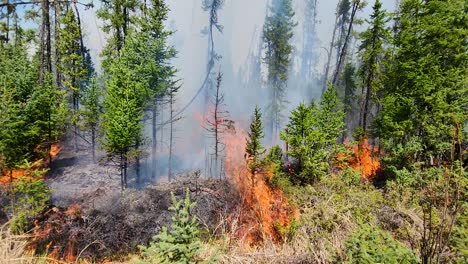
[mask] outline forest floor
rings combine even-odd
[[[211,180],[202,179],[197,172],[181,175],[171,182],[161,182],[137,189],[131,188],[122,191],[120,184],[120,175],[116,167],[109,163],[93,163],[89,150],[83,147],[75,151],[73,146],[65,145],[50,165],[50,169],[46,177],[46,183],[52,190],[49,209],[43,212],[36,220],[30,247],[40,254],[67,262],[73,262],[78,257],[88,259],[105,259],[124,256],[137,250],[137,246],[146,244],[165,226],[170,226],[171,214],[168,209],[171,204],[171,193],[180,198],[189,190],[192,200],[199,204],[194,211],[204,229],[212,235],[226,231],[226,218],[237,206],[237,194],[227,181]]]

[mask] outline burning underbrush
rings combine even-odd
[[[198,174],[194,174],[189,177],[180,178],[173,182],[153,187],[149,187],[142,191],[130,190],[108,202],[107,210],[100,210],[89,208],[84,208],[79,205],[72,205],[65,208],[52,207],[47,210],[36,219],[33,231],[33,238],[29,246],[31,250],[39,254],[45,254],[52,258],[70,262],[74,261],[78,258],[96,260],[124,255],[136,250],[138,245],[147,244],[155,234],[159,233],[163,226],[169,226],[171,219],[171,214],[168,210],[171,203],[170,193],[173,192],[177,196],[183,196],[186,189],[190,190],[192,198],[198,205],[193,213],[197,216],[208,237],[220,235],[228,230],[230,221],[228,219],[237,206],[238,197],[227,182],[211,180],[201,180]]]
[[[50,146],[50,151],[49,151],[47,159],[40,159],[35,161],[35,162],[24,164],[18,168],[13,170],[9,170],[4,172],[0,171],[0,186],[7,186],[12,183],[23,177],[29,177],[28,172],[32,169],[38,169],[47,168],[51,164],[52,160],[56,158],[60,153],[63,149],[63,144],[57,143]]]
[[[235,185],[241,197],[241,213],[238,217],[239,224],[239,228],[234,231],[235,236],[251,245],[258,245],[270,239],[275,242],[279,242],[284,239],[281,230],[287,228],[293,220],[298,218],[298,211],[290,204],[281,190],[274,188],[269,184],[269,180],[273,177],[273,166],[267,166],[261,171],[254,176],[253,185],[251,179],[252,175],[247,166],[247,162],[244,155],[247,135],[244,131],[237,129],[237,133],[230,133],[226,138],[226,171],[232,181]]]
[[[345,164],[361,174],[362,179],[369,180],[373,180],[381,169],[381,164],[379,158],[379,152],[378,148],[369,144],[368,139],[364,138],[360,143],[352,145],[350,144],[345,144],[351,154],[348,156],[341,154],[338,155],[338,159],[342,159],[345,158]],[[338,166],[342,168],[344,166]]]

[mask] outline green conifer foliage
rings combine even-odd
[[[121,182],[122,188],[127,188],[127,171],[130,159],[139,151],[138,146],[138,142],[142,142],[142,125],[141,120],[143,116],[143,109],[142,105],[143,99],[143,95],[145,92],[144,85],[138,80],[137,75],[133,70],[128,68],[124,61],[119,58],[114,60],[109,71],[111,76],[106,83],[106,92],[104,101],[103,132],[104,137],[103,146],[106,151],[108,158],[117,160],[121,174]]]
[[[392,66],[389,75],[390,81],[383,94],[383,109],[376,122],[378,129],[378,135],[381,139],[382,144],[388,155],[386,162],[388,166],[398,169],[405,168],[411,168],[416,161],[428,165],[433,165],[435,160],[441,161],[452,159],[450,152],[454,138],[463,140],[463,133],[468,115],[468,99],[467,72],[468,55],[466,51],[468,30],[466,26],[466,2],[462,0],[445,1],[441,0],[428,1],[414,0],[408,0],[401,3],[397,16],[397,22],[395,41],[395,53]],[[456,153],[460,152],[461,148],[456,147]]]
[[[260,110],[258,106],[256,106],[250,127],[250,131],[248,134],[249,138],[247,139],[246,148],[246,152],[248,159],[248,167],[252,174],[252,185],[254,185],[254,181],[255,175],[261,168],[261,156],[267,151],[262,147],[261,141],[264,137],[263,127],[262,120],[262,115]]]
[[[338,149],[337,139],[342,135],[344,125],[343,120],[344,116],[344,112],[338,109],[338,101],[336,91],[330,87],[325,93],[319,105],[313,103],[309,106],[301,103],[297,109],[292,111],[289,124],[287,126],[287,130],[281,133],[281,137],[289,146],[288,155],[294,158],[297,165],[297,176],[300,181],[304,182],[308,182],[326,175]]]
[[[90,81],[88,86],[85,88],[84,93],[82,99],[82,104],[84,108],[81,113],[83,120],[83,124],[85,129],[90,132],[91,136],[92,153],[93,161],[96,161],[95,156],[96,144],[96,140],[98,135],[98,131],[100,120],[102,108],[101,101],[102,92],[97,82],[97,77],[93,76]]]
[[[269,14],[266,19],[263,30],[263,39],[265,50],[265,56],[263,60],[268,70],[268,76],[267,76],[270,95],[270,103],[268,107],[269,121],[269,132],[273,140],[278,135],[283,117],[282,112],[284,108],[286,92],[286,87],[291,60],[291,56],[293,47],[290,42],[293,36],[293,30],[297,23],[293,20],[295,13],[294,13],[291,0],[274,0],[270,9]]]
[[[360,50],[361,64],[359,71],[359,75],[363,85],[360,125],[364,133],[366,133],[369,124],[372,108],[372,101],[377,101],[377,92],[380,92],[383,88],[383,71],[384,67],[383,63],[386,53],[384,45],[387,43],[390,36],[390,32],[386,26],[389,19],[386,13],[382,8],[382,4],[380,0],[376,0],[373,9],[373,13],[369,21],[370,27],[365,31],[361,35],[362,42],[359,49]]]
[[[196,217],[192,215],[192,211],[196,205],[196,203],[191,201],[189,190],[187,188],[185,199],[178,200],[173,193],[171,193],[172,201],[172,206],[168,209],[173,212],[172,223],[169,230],[165,227],[163,227],[162,232],[154,238],[156,242],[151,242],[149,247],[142,247],[145,260],[143,263],[163,263],[161,264],[178,263],[185,264],[192,263],[196,263],[201,246],[201,241],[199,237],[200,231]]]

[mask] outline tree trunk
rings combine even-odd
[[[94,130],[96,130],[94,126],[91,129],[92,139],[91,137],[92,145],[92,155],[93,163],[96,163],[96,150],[95,141],[96,137],[95,135],[96,131]]]
[[[174,123],[173,119],[174,111],[173,107],[174,101],[173,94],[171,91],[170,96],[170,121],[171,119],[170,125],[170,129],[169,148],[169,157],[168,172],[168,176],[170,182],[172,179],[172,169],[173,149],[173,123]]]
[[[353,4],[352,11],[348,28],[347,34],[345,40],[343,44],[341,53],[339,55],[339,61],[337,66],[336,69],[333,80],[333,85],[337,85],[336,84],[338,80],[339,74],[341,71],[341,67],[345,58],[348,45],[351,35],[355,16],[359,8],[360,3],[361,1],[360,0],[356,0]]]
[[[77,22],[79,33],[80,47],[80,51],[82,59],[83,64],[83,68],[86,68],[86,59],[85,54],[86,52],[84,44],[82,31],[81,24],[81,20],[78,8],[76,2],[73,2],[74,7],[76,15]]]
[[[338,21],[338,14],[336,14],[335,21],[334,29],[333,32],[332,39],[330,43],[330,47],[328,51],[328,57],[326,66],[322,90],[322,95],[324,94],[327,89],[328,83],[328,77],[330,69],[331,64],[332,54],[334,44],[336,36],[337,25]]]
[[[50,19],[50,4],[49,0],[44,0],[41,2],[42,16],[42,22],[40,36],[41,34],[40,60],[40,64],[39,81],[42,85],[46,72],[50,73],[52,68],[51,55],[51,42]]]
[[[157,156],[156,158],[157,152],[157,111],[158,113],[157,106],[157,101],[155,98],[154,103],[154,104],[152,108],[152,157],[152,179],[155,179],[157,175],[156,170],[157,172]]]
[[[10,4],[10,0],[7,0],[6,2],[7,6],[6,23],[6,43],[10,42],[9,41],[10,22],[10,13],[11,13],[10,11],[11,9],[9,5]]]

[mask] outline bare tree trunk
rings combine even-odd
[[[170,124],[169,146],[169,157],[168,172],[168,176],[169,180],[172,180],[172,170],[173,150],[173,133],[174,133],[173,129],[174,121],[171,121]],[[170,103],[170,120],[173,120],[174,114],[174,106],[173,108],[174,100],[174,95],[172,91],[171,92],[169,95]]]
[[[78,10],[76,2],[73,2],[74,8],[76,15],[77,22],[78,26],[79,33],[80,47],[80,52],[82,57],[83,67],[84,68],[86,68],[86,59],[85,54],[86,52],[83,39],[83,35],[81,25],[81,20],[79,10]]]
[[[353,2],[352,11],[346,37],[342,47],[341,53],[339,55],[339,59],[338,64],[336,68],[333,80],[333,85],[336,85],[341,69],[344,59],[346,56],[348,44],[350,39],[354,22],[355,16],[359,8],[361,0],[355,0],[357,1]]]
[[[40,64],[39,81],[42,85],[46,72],[50,73],[52,68],[51,53],[51,41],[50,18],[50,4],[49,0],[44,0],[41,2],[42,18],[41,30],[40,35],[41,35],[40,60]]]
[[[96,135],[96,129],[93,125],[91,129],[91,132],[92,136],[91,134],[92,139],[91,137],[92,147],[92,155],[93,163],[96,163],[96,148],[95,143],[96,137],[95,133]]]
[[[152,179],[155,179],[157,175],[156,171],[158,166],[157,165],[157,156],[156,158],[157,152],[157,115],[158,111],[157,104],[157,99],[154,99],[154,104],[152,108],[152,158]]]
[[[327,63],[326,65],[324,78],[322,90],[322,95],[324,94],[327,89],[328,76],[329,74],[331,63],[333,47],[335,42],[337,28],[338,18],[338,14],[337,12],[335,19],[335,23],[332,38],[331,42],[330,43],[330,47],[328,51],[327,49],[328,55]]]
[[[10,15],[11,11],[10,13],[11,7],[8,5],[10,4],[10,0],[6,0],[7,7],[6,24],[6,43],[10,42],[9,41],[10,22]]]
[[[60,36],[60,22],[61,16],[60,18],[61,8],[60,3],[58,0],[54,0],[54,6],[55,26],[54,32],[55,34],[55,64],[55,77],[56,85],[59,89],[61,86],[61,76],[60,71],[61,71],[60,67],[61,63],[60,58],[60,51],[58,47],[57,46]]]

